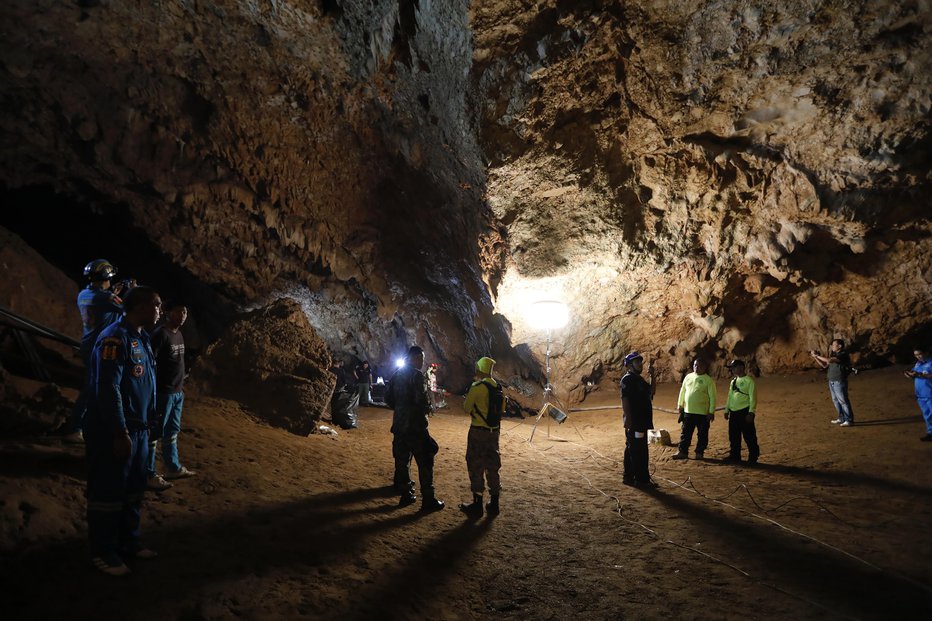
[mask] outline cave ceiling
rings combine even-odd
[[[575,396],[632,348],[648,352],[671,379],[697,354],[746,357],[765,373],[795,369],[834,335],[850,340],[868,359],[889,361],[908,340],[929,335],[930,265],[930,11],[927,1],[597,1],[569,0],[222,1],[8,0],[2,4],[0,179],[7,189],[41,187],[74,200],[74,209],[122,211],[177,266],[242,309],[285,295],[299,299],[320,336],[334,349],[363,358],[387,358],[397,346],[416,340],[449,369],[451,384],[466,381],[473,357],[490,353],[503,359],[503,370],[526,373],[531,354],[540,360],[546,336],[523,320],[530,301],[558,298],[568,304],[571,321],[553,335],[556,373],[564,391]],[[96,255],[87,235],[74,248],[76,264]]]

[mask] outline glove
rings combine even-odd
[[[753,423],[755,418],[755,413],[750,411],[746,417],[746,421],[750,423]]]
[[[709,422],[711,423],[713,422],[715,417],[714,413],[710,413],[712,414],[709,414]]]
[[[725,420],[729,420],[730,412],[729,410],[726,410],[724,414],[724,418]]]
[[[679,416],[677,421],[678,423],[682,423],[683,422],[685,417],[685,413],[683,409],[681,407],[679,410]]]

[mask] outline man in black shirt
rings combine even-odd
[[[620,386],[626,442],[624,457],[623,484],[652,488],[657,485],[650,479],[648,454],[647,431],[653,427],[652,412],[652,400],[656,388],[653,372],[653,362],[648,367],[648,381],[642,377],[643,365],[643,358],[636,350],[625,357],[624,362],[627,372],[621,379]]]
[[[844,427],[849,427],[854,425],[853,409],[848,394],[848,376],[852,371],[850,356],[846,350],[844,341],[840,339],[833,339],[830,348],[830,353],[827,358],[812,350],[810,354],[822,368],[827,368],[827,376],[830,392],[837,416],[831,423]]]
[[[183,384],[185,373],[185,363],[184,358],[185,348],[184,339],[180,329],[187,318],[187,307],[176,301],[167,306],[168,318],[166,322],[152,333],[152,346],[157,365],[156,398],[157,417],[150,444],[148,468],[149,488],[158,491],[172,486],[166,479],[179,479],[194,476],[195,472],[188,469],[180,463],[177,442],[181,427],[182,408],[184,399]],[[164,478],[156,473],[156,450],[159,437],[162,441],[162,457],[166,470]]]

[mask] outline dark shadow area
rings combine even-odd
[[[416,553],[406,558],[403,565],[395,572],[386,576],[379,576],[371,586],[357,592],[357,600],[348,602],[345,610],[336,611],[327,617],[334,619],[392,619],[396,617],[407,618],[417,609],[417,599],[431,599],[433,593],[444,592],[442,588],[444,581],[463,560],[466,552],[490,529],[492,519],[486,519],[479,521],[465,521],[450,531],[443,534]],[[392,602],[393,612],[386,610],[385,602]]]
[[[766,455],[762,453],[761,460],[755,466],[747,466],[746,462],[735,463],[726,461],[722,459],[706,458],[702,461],[709,463],[735,466],[741,465],[751,469],[760,470],[799,477],[829,484],[842,485],[856,485],[873,487],[886,490],[893,490],[932,497],[932,489],[901,481],[891,480],[860,473],[841,471],[826,471],[781,464],[766,463]],[[907,422],[915,422],[914,418]]]
[[[774,528],[768,524],[737,519],[705,505],[697,504],[671,494],[653,494],[653,498],[670,511],[685,517],[691,526],[690,533],[682,533],[674,539],[681,541],[696,541],[703,531],[729,543],[730,550],[702,550],[726,561],[738,559],[737,566],[751,574],[751,579],[766,584],[773,584],[798,596],[818,603],[826,609],[848,618],[877,619],[905,618],[916,611],[917,604],[928,599],[928,593],[919,587],[891,573],[879,571],[803,538]]]
[[[904,424],[922,422],[922,416],[908,416],[903,417],[884,419],[868,420],[858,419],[856,425],[856,426],[889,425]]]
[[[193,348],[218,338],[232,317],[233,309],[225,295],[199,280],[186,269],[175,264],[132,218],[126,205],[116,204],[90,187],[86,187],[86,196],[77,197],[60,194],[52,187],[38,185],[12,189],[0,183],[0,194],[5,208],[0,211],[0,225],[15,233],[53,265],[75,281],[80,288],[86,285],[81,271],[88,262],[97,258],[106,258],[119,268],[117,279],[134,278],[141,284],[153,285],[161,293],[163,300],[183,299],[191,310],[188,330],[198,329],[187,339]],[[80,319],[75,308],[75,323],[79,325]]]
[[[41,478],[53,473],[59,473],[84,480],[87,474],[87,468],[83,446],[63,447],[60,441],[50,442],[46,445],[36,445],[35,441],[30,439],[30,445],[11,444],[6,441],[0,442],[0,476],[13,478],[22,477],[32,477]]]
[[[370,539],[430,516],[418,512],[416,507],[398,508],[394,496],[388,498],[388,487],[316,495],[300,502],[254,509],[208,522],[200,521],[178,526],[154,525],[143,516],[143,530],[147,543],[162,554],[158,560],[132,562],[133,575],[123,580],[101,575],[88,565],[85,542],[72,540],[22,549],[5,556],[0,575],[6,591],[4,615],[16,619],[86,618],[92,613],[98,619],[152,619],[170,592],[172,601],[182,602],[215,584],[248,576],[260,576],[285,567],[296,573],[327,571],[327,567],[361,555]],[[391,584],[401,584],[409,572],[423,572],[423,576],[440,576],[448,564],[444,559],[407,566],[400,577],[384,576]],[[458,530],[441,538],[443,548],[468,542],[469,535]],[[357,503],[370,503],[385,498],[384,504],[359,507]],[[190,618],[203,618],[193,609]],[[120,593],[102,598],[101,593]],[[353,522],[353,516],[364,516]]]

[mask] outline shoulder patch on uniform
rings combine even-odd
[[[122,339],[112,337],[102,339],[100,346],[100,356],[102,360],[113,361],[118,359],[122,344]]]
[[[140,377],[143,375],[144,371],[144,366],[140,364],[138,364],[133,367],[132,373],[134,377]]]

